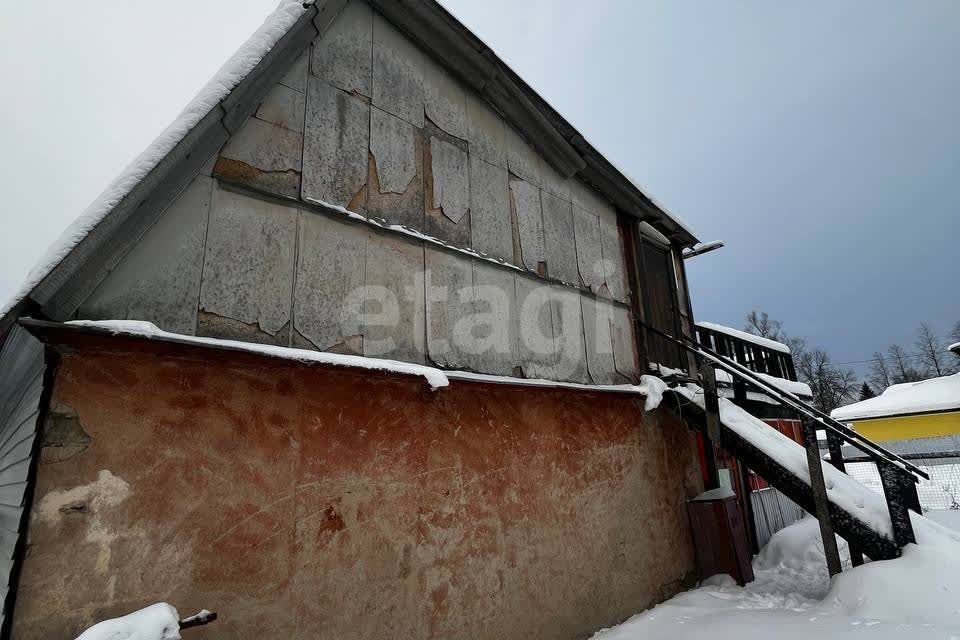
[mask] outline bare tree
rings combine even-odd
[[[766,312],[759,312],[752,310],[747,314],[745,325],[745,331],[766,338],[779,341],[784,337],[782,330],[782,322],[771,319]]]
[[[910,365],[909,361],[911,357],[899,344],[893,344],[888,349],[888,358],[892,373],[891,381],[895,384],[918,381],[924,379],[923,373],[914,367]]]
[[[915,344],[921,360],[926,368],[927,377],[935,376],[939,377],[952,372],[952,359],[943,342],[927,323],[921,323]]]
[[[887,362],[882,353],[875,351],[870,367],[870,371],[869,380],[873,388],[881,392],[893,384],[891,374]]]
[[[842,369],[832,364],[829,355],[821,349],[815,349],[810,351],[804,350],[793,354],[799,379],[810,386],[813,396],[813,404],[822,411],[829,412],[855,398],[855,394],[858,389],[858,381],[853,371],[848,369]]]

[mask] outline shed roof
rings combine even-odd
[[[696,322],[696,326],[700,327],[720,333],[770,349],[784,353],[791,353],[790,349],[786,344],[725,326],[709,322]]]
[[[12,298],[0,308],[0,332],[27,308],[37,305],[48,318],[67,319],[110,268],[111,259],[97,254],[122,251],[127,236],[135,236],[155,219],[184,184],[183,175],[193,176],[211,152],[223,144],[240,125],[292,59],[299,55],[318,36],[322,36],[348,0],[282,0],[278,7],[202,89],[168,128],[159,135],[58,238]],[[654,225],[680,246],[691,246],[698,241],[685,223],[665,210],[601,154],[584,137],[469,30],[435,0],[368,0],[377,10],[500,111],[565,178],[575,175],[595,188],[624,211]]]
[[[939,377],[917,382],[893,385],[889,387],[879,396],[835,409],[831,414],[834,419],[846,421],[881,418],[960,410],[960,373],[952,375]]]

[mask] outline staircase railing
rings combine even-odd
[[[708,438],[717,444],[720,431],[719,402],[715,369],[720,369],[771,397],[799,414],[803,428],[811,488],[830,575],[841,573],[842,567],[829,513],[829,505],[817,435],[818,430],[825,430],[830,462],[839,471],[846,473],[840,442],[849,443],[866,454],[867,458],[876,464],[881,480],[894,534],[894,541],[900,548],[916,541],[908,510],[921,512],[916,487],[919,478],[929,479],[929,475],[911,462],[866,438],[790,392],[777,387],[741,364],[686,336],[679,339],[636,319],[639,326],[695,355],[700,365],[703,386]],[[855,566],[862,563],[862,555],[851,540],[850,545],[851,560]]]

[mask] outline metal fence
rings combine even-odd
[[[752,505],[757,543],[760,548],[766,545],[775,532],[800,520],[806,515],[805,511],[789,498],[773,487],[769,487],[752,491],[750,495]]]
[[[921,480],[917,487],[920,504],[924,510],[960,510],[960,450],[941,454],[937,454],[930,457],[910,457],[911,460],[930,475],[930,480]],[[872,462],[847,462],[847,472],[862,484],[882,495],[883,491],[876,465]]]

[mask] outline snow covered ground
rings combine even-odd
[[[755,581],[741,588],[728,576],[714,576],[700,588],[682,594],[611,629],[603,630],[594,636],[595,640],[645,640],[650,638],[735,640],[805,639],[829,640],[841,637],[867,637],[880,640],[909,638],[913,640],[944,639],[960,640],[960,534],[926,518],[914,516],[918,545],[909,545],[900,559],[870,563],[852,569],[845,544],[838,540],[845,562],[844,573],[829,580],[817,521],[809,517],[777,533],[754,560]],[[947,521],[960,527],[960,516]]]

